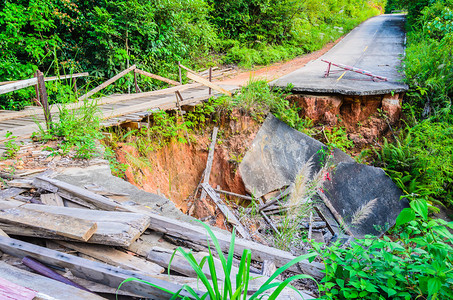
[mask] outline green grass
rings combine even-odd
[[[172,295],[171,299],[205,299],[209,296],[209,299],[228,300],[262,299],[267,290],[274,289],[265,299],[276,300],[284,288],[288,286],[294,289],[290,284],[292,281],[302,279],[310,279],[315,280],[311,276],[302,274],[292,276],[281,282],[277,281],[273,283],[274,279],[293,265],[303,260],[309,259],[311,261],[317,254],[311,253],[297,257],[275,271],[255,293],[251,296],[247,295],[249,284],[253,279],[250,275],[250,270],[252,254],[250,249],[244,249],[242,253],[237,274],[232,273],[234,249],[235,245],[235,229],[232,234],[228,254],[224,254],[217,238],[209,226],[200,221],[198,221],[206,230],[209,236],[208,241],[211,241],[218,256],[221,262],[225,280],[222,282],[217,279],[219,277],[214,262],[214,255],[210,245],[209,248],[209,254],[203,258],[198,262],[193,255],[191,251],[187,251],[180,247],[175,250],[169,263],[168,271],[170,274],[171,262],[178,251],[187,261],[197,274],[198,278],[208,291],[201,296],[194,291],[192,287],[185,285],[176,293],[166,290],[154,284],[135,278],[130,278],[124,281],[119,285],[118,291],[124,283],[135,280],[139,281],[166,292]],[[210,281],[203,271],[203,266],[207,263],[209,268]],[[183,297],[179,295],[183,290],[188,292],[191,297],[187,296]]]

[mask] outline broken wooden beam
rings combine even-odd
[[[34,299],[39,300],[68,299],[79,299],[102,300],[106,299],[102,297],[79,289],[34,273],[12,266],[0,260],[0,278],[4,279],[37,292],[37,294]],[[17,298],[22,300],[25,298]]]
[[[28,232],[31,231],[31,236],[39,235],[39,232],[44,232],[57,238],[59,236],[81,241],[88,241],[97,229],[97,223],[91,220],[87,220],[73,216],[64,216],[44,211],[38,211],[32,210],[23,207],[19,207],[3,210],[0,214],[0,222],[5,226],[1,226],[10,234],[29,235]],[[18,228],[17,232],[12,232],[6,227],[6,223]]]
[[[0,250],[8,254],[21,258],[28,256],[46,264],[68,269],[76,276],[113,287],[118,288],[123,281],[129,278],[136,278],[153,284],[154,286],[149,285],[139,281],[131,281],[122,285],[121,289],[146,297],[157,299],[170,299],[172,295],[166,291],[153,287],[158,286],[172,293],[175,293],[180,290],[182,286],[140,274],[136,272],[119,268],[102,263],[89,260],[42,247],[29,243],[18,240],[5,237],[0,237]],[[188,292],[182,291],[180,295],[189,297],[189,299],[193,299]]]
[[[214,189],[207,183],[202,183],[203,188],[215,203],[225,217],[227,221],[231,224],[236,228],[238,233],[245,239],[251,239],[251,236],[244,226],[241,223],[234,213],[229,209],[217,195]]]
[[[88,241],[88,243],[127,247],[141,235],[147,228],[150,223],[150,217],[146,215],[128,212],[106,211],[91,210],[78,208],[51,206],[32,204],[26,204],[21,207],[35,211],[52,213],[68,219],[72,217],[81,218],[88,221],[95,221],[97,224],[97,229]],[[38,237],[55,239],[55,234],[42,231],[43,230],[35,230],[28,228],[19,228],[16,226],[10,226],[6,227],[7,224],[0,225],[7,233],[15,235],[30,235]],[[62,236],[58,240],[65,240],[74,241],[74,239],[66,238]]]
[[[108,86],[120,78],[124,76],[135,69],[136,69],[136,65],[134,65],[124,70],[118,74],[106,81],[100,85],[91,90],[87,93],[79,97],[78,100],[81,101],[86,99]]]
[[[155,263],[146,260],[113,248],[108,246],[94,245],[85,244],[81,243],[69,242],[58,241],[57,243],[67,248],[72,249],[89,256],[111,265],[113,265],[124,269],[138,271],[144,274],[149,274],[154,275],[159,274],[164,272],[164,268]]]
[[[43,176],[34,178],[33,185],[37,187],[48,191],[54,193],[58,192],[62,197],[67,198],[72,201],[74,196],[81,199],[91,205],[104,210],[120,210],[120,205],[116,203],[110,199],[87,190],[67,183],[62,181]]]
[[[255,199],[252,197],[235,193],[227,191],[226,191],[219,189],[215,189],[214,187],[214,189],[216,192],[240,198],[247,200],[253,201]]]
[[[126,208],[132,211],[145,214],[149,216],[151,220],[150,229],[184,240],[194,243],[202,245],[206,247],[208,243],[212,245],[212,242],[206,234],[206,230],[202,227],[185,222],[159,215],[153,212],[148,207],[137,205],[139,206],[130,206]],[[273,260],[277,267],[281,267],[296,257],[288,252],[278,249],[262,245],[246,239],[236,238],[234,253],[240,257],[244,249],[251,249],[251,253],[252,259],[261,262],[265,260]],[[289,270],[296,272],[301,272],[312,276],[316,279],[321,279],[325,275],[321,272],[324,268],[323,263],[311,262],[304,260],[297,265],[290,266]],[[214,231],[223,252],[228,253],[231,240],[231,234],[224,232]]]
[[[218,131],[218,127],[214,127],[211,140],[211,143],[209,147],[209,151],[205,170],[204,172],[203,183],[207,183],[209,184],[210,175],[212,167],[216,142]],[[206,197],[206,192],[203,188],[200,199],[203,201]]]
[[[346,234],[351,235],[349,236],[354,237],[353,233],[351,231],[346,224],[341,216],[338,212],[333,206],[330,201],[327,197],[324,192],[318,190],[317,193],[317,195],[321,198],[323,202],[330,211],[335,218],[338,224],[342,227]]]
[[[40,197],[41,202],[46,205],[57,206],[64,206],[64,203],[62,198],[56,193],[51,193],[47,194],[41,194]]]
[[[211,82],[210,81],[191,72],[187,72],[187,76],[188,78],[193,80],[206,86],[212,88],[212,89],[231,97],[232,95],[232,93],[228,91],[216,84]]]
[[[165,82],[172,85],[176,86],[180,85],[180,83],[176,81],[160,76],[155,74],[138,69],[135,69],[134,72],[151,78]]]

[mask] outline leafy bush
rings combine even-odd
[[[371,236],[364,239],[357,239],[351,242],[351,248],[345,248],[338,242],[324,249],[318,244],[313,245],[324,261],[326,277],[321,281],[320,288],[322,299],[428,299],[451,299],[453,295],[453,248],[451,244],[453,236],[446,227],[453,229],[453,222],[448,223],[442,219],[428,220],[428,206],[424,199],[414,198],[411,202],[411,208],[404,209],[396,220],[396,227],[393,231],[393,239],[387,236],[380,239]]]
[[[439,199],[446,204],[453,205],[453,126],[448,122],[438,122],[431,120],[426,120],[411,128],[407,128],[402,134],[402,137],[394,144],[389,144],[386,140],[378,156],[387,172],[407,194],[415,193],[431,198]]]
[[[100,130],[100,118],[98,112],[98,108],[95,102],[89,101],[84,101],[82,105],[75,109],[69,109],[64,105],[60,106],[59,117],[59,121],[53,122],[49,131],[38,124],[40,129],[38,133],[34,133],[35,138],[44,141],[55,140],[59,141],[58,149],[50,149],[56,154],[64,155],[68,154],[71,150],[75,150],[75,158],[87,159],[92,157],[97,153],[96,146],[96,141],[102,137]]]

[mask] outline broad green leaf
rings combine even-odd
[[[437,293],[440,289],[442,285],[442,284],[439,278],[430,278],[428,281],[428,292],[429,296],[431,296]]]
[[[396,226],[399,226],[407,223],[415,219],[415,213],[413,209],[411,208],[404,208],[398,216],[396,220]]]
[[[428,205],[426,200],[417,198],[419,199],[415,199],[410,202],[410,205],[414,210],[416,212],[421,216],[422,216],[424,220],[427,220],[428,212]]]

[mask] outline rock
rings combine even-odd
[[[382,169],[357,163],[350,163],[340,162],[331,176],[331,181],[326,181],[324,185],[325,194],[331,203],[344,220],[346,224],[356,238],[361,238],[368,234],[377,235],[381,235],[389,228],[395,224],[396,218],[404,207],[408,207],[408,203],[406,199],[400,200],[402,192],[385,173]]]
[[[311,175],[318,171],[321,167],[319,150],[323,149],[327,152],[327,147],[320,142],[290,127],[270,114],[269,114],[256,136],[239,166],[239,171],[243,179],[246,190],[256,197],[260,197],[270,192],[291,184],[294,180],[305,163],[312,159],[313,164]],[[342,161],[353,162],[352,158],[342,151],[335,149],[332,162],[335,164]]]

